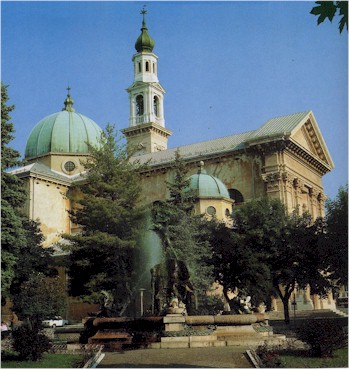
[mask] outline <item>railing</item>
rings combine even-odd
[[[155,116],[156,115],[150,114],[145,114],[141,116],[131,116],[129,121],[130,125],[130,127],[143,124],[146,123],[153,122],[161,126],[164,126],[163,121],[163,119]]]

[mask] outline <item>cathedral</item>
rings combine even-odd
[[[333,169],[334,165],[313,113],[309,111],[294,113],[282,117],[272,118],[253,131],[243,132],[175,148],[168,148],[168,140],[172,133],[165,125],[164,98],[165,91],[158,78],[158,57],[153,51],[155,42],[148,32],[144,12],[141,33],[135,44],[136,53],[132,57],[134,79],[127,90],[129,97],[129,125],[121,131],[126,138],[128,147],[135,153],[132,159],[148,164],[141,174],[142,190],[142,201],[145,205],[168,198],[166,182],[173,179],[172,165],[176,150],[188,165],[191,187],[197,191],[198,197],[196,212],[228,222],[233,208],[253,199],[267,196],[282,201],[290,213],[297,208],[310,213],[314,219],[324,215],[324,202],[326,198],[322,183],[322,177]],[[69,89],[62,110],[47,116],[34,126],[28,138],[25,150],[26,165],[11,172],[23,180],[29,195],[25,210],[29,218],[40,221],[42,232],[45,238],[44,247],[53,246],[60,241],[62,233],[76,233],[80,229],[70,221],[68,212],[72,207],[66,195],[71,186],[78,180],[84,170],[81,161],[89,156],[87,142],[96,146],[102,130],[93,120],[76,111]],[[299,297],[305,307],[328,308],[335,303],[330,299],[325,303],[313,301],[304,293]]]

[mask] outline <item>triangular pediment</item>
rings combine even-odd
[[[334,168],[334,164],[331,157],[325,142],[315,118],[311,110],[294,128],[291,132],[289,138],[292,141],[307,152],[320,161],[326,164],[329,168]]]
[[[145,86],[147,87],[151,86],[156,89],[157,89],[163,93],[165,93],[165,91],[164,89],[159,82],[154,82],[150,83],[150,82],[137,81],[133,83],[127,90],[129,92],[133,90],[135,90],[139,88],[143,89]]]

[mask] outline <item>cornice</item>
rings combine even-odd
[[[287,150],[288,150],[294,154],[294,155],[310,165],[317,170],[323,175],[331,171],[333,167],[322,160],[316,157],[310,152],[309,152],[295,143],[294,141],[289,141],[287,146]]]
[[[261,142],[257,144],[250,145],[246,150],[248,152],[254,152],[263,155],[270,154],[274,152],[278,152],[282,151],[287,150],[300,159],[315,169],[323,175],[331,171],[333,167],[325,162],[320,158],[318,158],[313,154],[297,144],[294,140],[290,138],[286,139],[281,138],[280,140],[275,140],[271,142]],[[324,154],[322,158],[325,158]]]
[[[173,132],[159,125],[152,123],[145,123],[147,124],[143,124],[126,128],[120,131],[127,137],[131,137],[144,133],[154,132],[166,138],[167,138],[172,135]]]

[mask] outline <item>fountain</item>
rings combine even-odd
[[[133,290],[135,295],[139,293],[134,302],[134,311],[134,315],[119,317],[111,315],[113,303],[108,292],[102,292],[103,298],[100,312],[94,317],[90,317],[86,320],[85,329],[80,338],[82,343],[103,344],[106,350],[115,350],[129,348],[178,348],[243,345],[256,346],[268,341],[278,345],[285,340],[285,336],[275,336],[268,324],[266,314],[252,312],[249,306],[249,299],[237,296],[229,301],[231,311],[224,314],[195,316],[189,315],[193,301],[194,290],[190,280],[190,275],[185,263],[174,258],[164,261],[161,242],[156,233],[151,230],[150,216],[146,218],[145,225],[146,230],[140,243],[138,262],[137,280]]]

